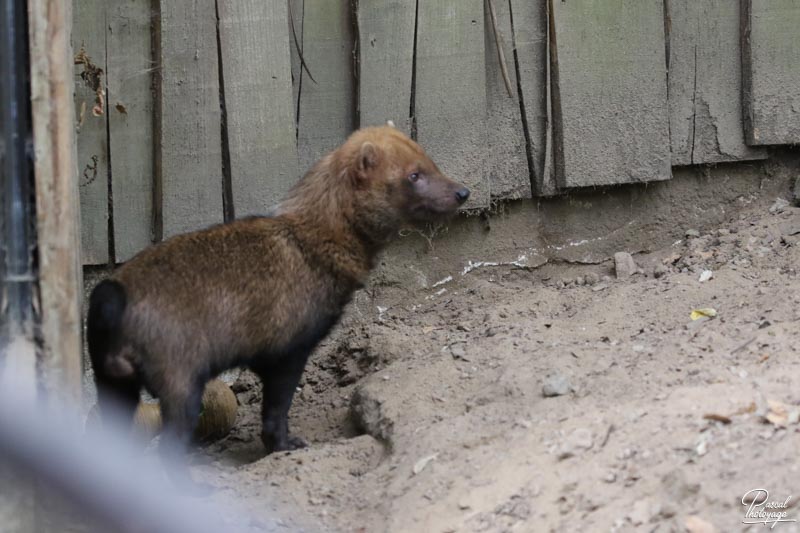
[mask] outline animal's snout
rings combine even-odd
[[[459,189],[458,189],[455,193],[456,198],[459,203],[462,204],[467,201],[470,195],[470,191],[467,187],[463,187]]]

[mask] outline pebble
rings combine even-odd
[[[468,361],[463,343],[457,343],[450,345],[450,351],[453,358]]]
[[[668,271],[667,267],[663,264],[657,264],[653,269],[653,276],[656,278],[660,278],[665,275]]]
[[[687,229],[685,232],[685,236],[688,238],[696,238],[700,236],[700,232],[698,230],[694,229]]]
[[[588,272],[584,277],[585,283],[588,285],[593,285],[597,284],[600,280],[600,276],[598,274],[593,272]]]
[[[577,428],[568,436],[566,440],[559,449],[558,454],[558,459],[561,460],[574,456],[579,452],[591,449],[593,444],[593,436],[590,430],[586,428]]]
[[[614,254],[615,270],[617,279],[626,279],[628,278],[637,272],[637,267],[631,254],[624,252],[618,252]]]
[[[777,198],[769,209],[770,214],[776,214],[780,213],[790,205],[789,202],[782,198]]]
[[[704,282],[711,280],[713,277],[713,272],[710,270],[703,270],[700,275],[699,278],[699,282],[703,283]]]
[[[554,374],[547,377],[542,387],[542,393],[544,397],[554,397],[568,394],[572,389],[572,385],[567,377],[561,374]]]

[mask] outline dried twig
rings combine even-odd
[[[497,25],[496,15],[492,1],[493,0],[486,0],[489,8],[493,31],[500,65],[503,78],[508,94],[511,99],[514,96],[509,75],[507,69],[503,45],[502,37],[499,32]]]

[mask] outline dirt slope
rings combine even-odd
[[[740,500],[748,490],[765,487],[774,501],[800,498],[798,475],[800,376],[796,348],[800,343],[800,209],[776,205],[772,212],[760,205],[710,234],[690,236],[657,253],[634,257],[640,272],[618,281],[612,262],[598,266],[547,265],[530,270],[508,267],[477,269],[424,292],[404,293],[374,288],[375,301],[362,294],[335,335],[315,355],[292,410],[293,430],[311,441],[310,449],[263,458],[259,438],[259,389],[251,375],[243,372],[235,386],[241,405],[237,428],[224,440],[194,453],[195,473],[220,488],[215,498],[235,501],[254,514],[283,513],[282,522],[252,520],[253,530],[282,530],[283,524],[310,530],[411,532],[490,531],[741,531],[746,508]],[[691,321],[690,312],[699,308],[715,308],[717,317]],[[797,523],[783,523],[774,531],[798,531]],[[800,506],[786,510],[788,518],[800,518]],[[704,269],[714,273],[710,281],[698,281]]]

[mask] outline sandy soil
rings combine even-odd
[[[307,530],[372,532],[541,531],[763,531],[764,524],[746,526],[743,496],[754,488],[768,489],[770,501],[783,503],[790,495],[787,519],[800,518],[797,451],[800,444],[800,376],[795,348],[800,340],[800,262],[800,207],[756,205],[712,233],[690,235],[666,249],[635,257],[637,273],[618,280],[613,262],[597,265],[550,264],[534,269],[503,267],[477,269],[425,291],[409,293],[378,286],[359,296],[338,331],[317,351],[302,383],[291,413],[292,430],[312,443],[308,449],[265,457],[258,437],[260,386],[244,371],[234,386],[241,404],[236,428],[228,437],[193,453],[195,475],[217,486],[216,500],[236,502],[254,516],[248,524],[255,530],[280,530],[289,525]],[[689,313],[698,308],[715,308],[717,317],[692,320]],[[775,531],[799,531],[795,522],[777,524]],[[713,272],[711,280],[699,281],[704,269]]]

